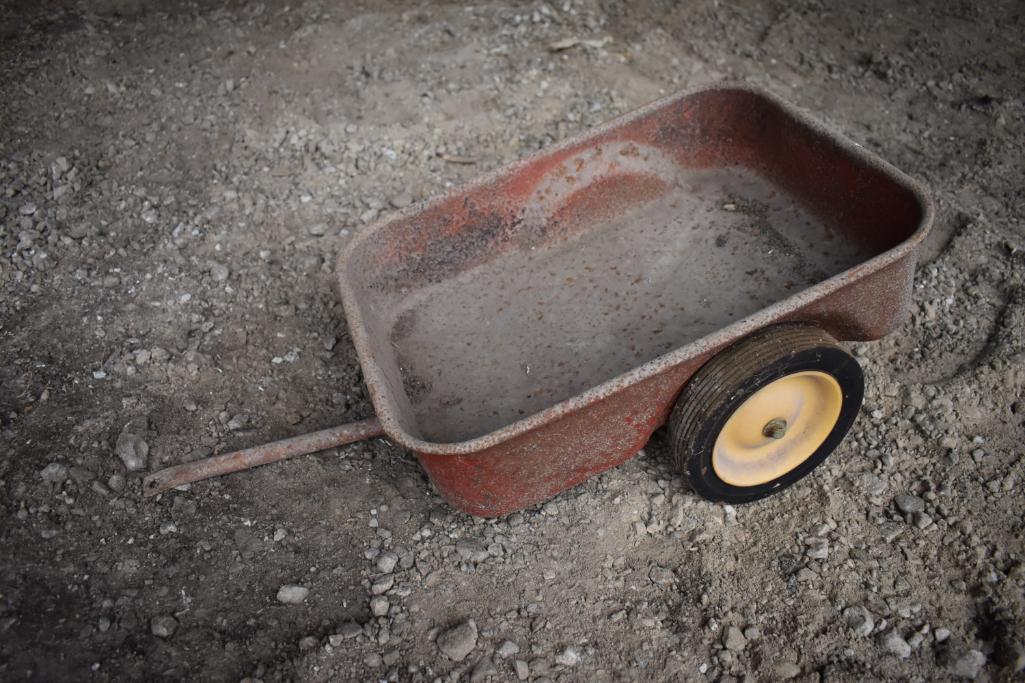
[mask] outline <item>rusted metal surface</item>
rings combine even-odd
[[[909,302],[916,252],[932,221],[933,209],[923,189],[904,174],[769,94],[751,87],[726,85],[670,97],[603,125],[583,136],[491,174],[422,207],[411,208],[363,230],[339,257],[340,294],[375,409],[388,437],[415,452],[441,493],[456,507],[476,515],[501,515],[536,503],[634,455],[664,421],[685,381],[716,351],[769,324],[791,319],[815,323],[843,341],[876,339],[897,327]]]
[[[369,419],[226,454],[175,466],[159,471],[146,477],[143,483],[143,496],[152,496],[177,486],[243,470],[383,435],[382,425],[377,418]]]

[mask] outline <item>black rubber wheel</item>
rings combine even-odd
[[[808,474],[840,444],[852,425],[863,401],[864,379],[860,365],[852,355],[826,332],[808,324],[783,324],[763,329],[720,352],[694,374],[680,395],[669,420],[670,445],[677,468],[686,474],[695,492],[710,500],[734,503],[752,502],[784,489]]]

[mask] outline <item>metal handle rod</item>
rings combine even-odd
[[[143,482],[143,496],[148,497],[181,485],[248,469],[278,461],[384,435],[382,424],[376,417],[229,453],[170,467],[148,475]]]

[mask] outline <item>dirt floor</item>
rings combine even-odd
[[[594,0],[518,3],[65,1],[0,3],[0,680],[731,680],[1011,679],[1025,670],[1025,100],[1025,7],[1019,2],[613,2]],[[826,464],[784,494],[737,508],[704,502],[673,472],[661,431],[637,458],[537,507],[498,520],[477,520],[446,507],[411,454],[383,438],[141,499],[143,472],[373,414],[334,285],[334,256],[365,224],[667,93],[724,78],[765,85],[930,186],[938,211],[906,324],[884,341],[853,345],[868,377],[865,406],[850,436]]]

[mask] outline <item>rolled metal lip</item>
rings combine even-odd
[[[578,136],[501,167],[423,204],[406,208],[368,226],[355,236],[339,255],[336,262],[339,291],[351,336],[358,355],[372,403],[386,435],[401,446],[419,453],[441,455],[470,455],[523,435],[611,396],[624,388],[659,374],[690,359],[712,351],[783,318],[786,314],[815,302],[910,255],[927,236],[935,215],[933,202],[922,185],[892,165],[764,88],[743,83],[726,82],[682,91],[662,98],[597,126]],[[842,272],[796,293],[712,333],[659,356],[576,395],[479,437],[451,443],[426,441],[406,432],[396,417],[397,408],[384,379],[357,298],[345,277],[346,266],[355,249],[372,234],[396,221],[411,218],[426,210],[523,169],[536,160],[573,147],[637,120],[672,103],[700,93],[713,91],[740,91],[764,98],[813,132],[820,133],[841,149],[887,176],[896,184],[911,192],[921,208],[921,217],[915,231],[901,243]]]

